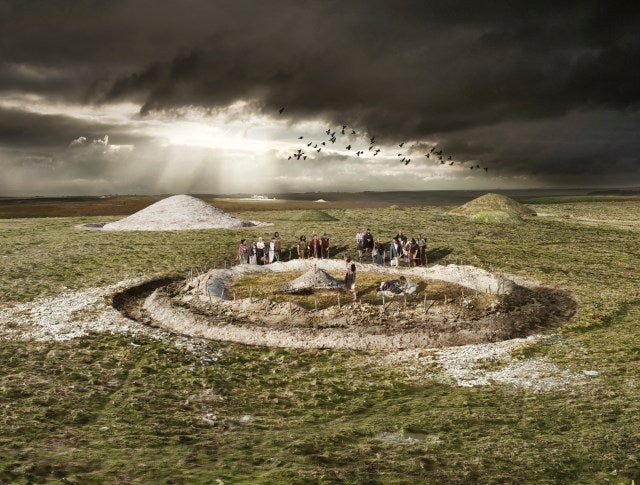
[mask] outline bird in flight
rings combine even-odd
[[[408,165],[410,163],[411,159],[406,159],[405,164],[406,165]]]
[[[376,137],[374,136],[370,138],[370,143],[373,145],[375,143],[375,139]]]
[[[303,139],[303,136],[299,136],[298,139]]]
[[[279,114],[282,114],[285,109],[286,108],[282,107],[279,109]]]
[[[351,145],[349,145],[345,148],[348,150],[351,150]]]
[[[350,134],[355,135],[357,134],[355,130],[352,130],[352,133]]]
[[[484,171],[487,172],[488,172],[488,167],[484,167]]]
[[[362,151],[357,151],[356,153],[359,158],[360,154],[365,153]]]
[[[313,142],[309,142],[307,145],[307,147],[310,147],[312,143]]]
[[[399,144],[399,147],[403,147],[403,146],[405,142],[403,142]]]

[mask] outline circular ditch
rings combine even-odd
[[[358,264],[357,277],[358,302],[351,302],[351,294],[335,286],[291,291],[291,283],[310,273],[321,271],[338,280],[344,273],[344,262],[335,260],[297,260],[264,266],[241,265],[227,269],[214,269],[196,277],[155,279],[113,295],[113,305],[128,317],[178,334],[253,345],[300,348],[336,348],[372,350],[443,347],[497,341],[526,336],[561,326],[574,316],[577,310],[577,302],[567,290],[520,281],[470,266],[455,265],[409,268],[394,268]],[[397,279],[401,276],[409,277],[417,289],[412,295],[393,295],[376,291],[382,281]]]

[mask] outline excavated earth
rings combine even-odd
[[[234,299],[229,288],[244,277],[257,274],[300,272],[315,268],[335,272],[344,270],[344,262],[337,260],[296,260],[285,263],[280,262],[265,266],[241,265],[228,269],[214,269],[195,277],[149,281],[113,295],[112,305],[129,318],[178,334],[253,345],[299,348],[337,348],[367,350],[413,349],[446,347],[499,341],[528,336],[561,326],[575,315],[578,305],[573,296],[565,290],[488,272],[479,268],[455,265],[408,268],[395,268],[359,264],[358,272],[380,275],[380,281],[405,275],[420,280],[447,282],[461,287],[463,296],[454,300],[424,300],[420,294],[409,297],[407,303],[401,298],[387,300],[386,304],[352,303],[315,310],[308,310],[292,302],[279,302],[263,298]]]

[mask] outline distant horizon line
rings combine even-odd
[[[130,196],[151,197],[180,195],[201,196],[218,198],[223,197],[249,197],[256,195],[271,196],[325,194],[365,194],[378,193],[382,194],[389,193],[423,193],[427,192],[440,193],[469,192],[514,192],[537,191],[587,191],[604,192],[608,191],[635,192],[640,192],[640,186],[634,186],[590,187],[547,187],[513,188],[467,189],[434,189],[412,190],[372,190],[350,191],[307,191],[275,192],[245,192],[223,193],[186,192],[140,193],[116,193],[63,195],[59,194],[15,195],[0,195],[0,199],[23,199],[46,198],[70,198],[83,197],[98,198]]]

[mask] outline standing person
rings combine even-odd
[[[372,253],[374,246],[374,239],[372,234],[369,228],[368,227],[365,234],[364,234],[362,243],[364,251],[368,254],[372,254]]]
[[[406,240],[404,244],[402,246],[402,253],[404,262],[408,265],[410,265],[411,242],[412,241]]]
[[[345,290],[352,293],[352,301],[357,301],[356,286],[356,265],[352,262],[350,257],[346,257]]]
[[[307,244],[306,237],[305,235],[301,235],[298,241],[297,245],[297,249],[298,259],[302,259],[306,258],[307,248]]]
[[[241,264],[244,263],[248,263],[249,254],[248,247],[246,243],[246,239],[241,239],[240,243],[237,250],[236,260]]]
[[[258,241],[256,244],[256,252],[257,264],[262,266],[265,262],[265,244],[262,237],[258,237]]]
[[[311,240],[309,244],[309,257],[318,258],[321,254],[321,243],[316,233],[313,233],[312,239]]]
[[[268,254],[268,261],[269,263],[273,263],[275,258],[275,254],[276,240],[275,236],[273,237],[272,237],[269,243]]]
[[[329,257],[330,240],[328,235],[325,231],[321,239],[321,257],[324,259],[328,259]]]
[[[275,242],[274,253],[274,260],[276,261],[280,261],[281,241],[281,237],[279,233],[280,232],[275,232],[274,235]]]
[[[359,259],[362,255],[363,245],[363,241],[364,233],[362,229],[359,229],[357,233],[355,238],[356,240],[356,247]]]
[[[254,265],[258,264],[257,263],[257,251],[256,242],[252,241],[250,246],[249,247],[249,264]]]
[[[418,234],[418,237],[416,241],[419,247],[419,255],[420,265],[422,265],[426,264],[426,241],[422,234]]]
[[[415,239],[413,237],[408,245],[410,246],[410,265],[413,266],[417,266],[419,263],[419,247]]]
[[[390,257],[390,266],[399,266],[399,262],[402,251],[402,247],[397,237],[394,237],[389,249]]]
[[[372,253],[373,257],[373,260],[375,264],[382,265],[384,261],[383,259],[384,257],[384,247],[381,242],[380,239],[376,239]]]

